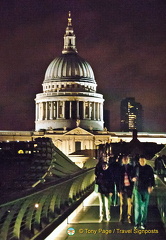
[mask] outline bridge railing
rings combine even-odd
[[[157,158],[155,164],[155,171],[157,175],[161,175],[166,176],[166,165],[165,161],[161,158]]]
[[[7,240],[14,240],[19,239],[24,240],[33,239],[40,234],[41,231],[43,231],[54,222],[59,220],[69,209],[73,207],[75,203],[92,191],[94,182],[94,168],[90,169],[86,169],[78,173],[74,173],[68,177],[66,177],[60,181],[45,183],[38,189],[25,190],[19,198],[16,197],[0,205],[0,239]]]
[[[163,223],[166,230],[166,184],[161,178],[156,175],[156,182],[157,186],[156,190],[157,198],[157,204],[161,217]]]

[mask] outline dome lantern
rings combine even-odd
[[[64,36],[64,47],[62,53],[63,54],[73,53],[77,53],[77,51],[75,41],[75,37],[76,39],[72,25],[72,22],[71,13],[69,10],[68,23],[68,24],[66,28],[66,32]]]

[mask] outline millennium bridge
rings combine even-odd
[[[148,222],[146,231],[135,231],[132,225],[127,223],[120,225],[118,221],[119,215],[119,209],[118,198],[111,206],[111,221],[99,223],[99,204],[97,195],[94,191],[94,185],[95,179],[94,170],[94,166],[87,166],[82,169],[76,165],[53,144],[51,139],[47,138],[37,138],[34,142],[26,143],[26,147],[22,145],[21,148],[17,149],[20,154],[20,158],[25,160],[20,162],[16,153],[15,158],[13,162],[14,170],[13,172],[6,163],[8,171],[1,170],[0,201],[0,240],[66,240],[70,239],[74,240],[109,239],[116,240],[123,239],[136,240],[145,239],[150,240],[155,239],[162,240],[166,239],[166,184],[165,182],[166,174],[164,162],[160,173],[155,174],[156,186],[151,196],[150,201],[148,215]],[[3,183],[3,178],[9,179],[7,184]],[[154,163],[151,160],[150,164]],[[1,157],[3,160],[3,153]],[[10,177],[11,174],[14,178]]]

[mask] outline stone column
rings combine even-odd
[[[45,120],[49,119],[48,118],[48,102],[45,102]]]
[[[39,111],[38,113],[39,109],[38,111],[39,107],[38,109],[38,103],[36,103],[36,110],[35,117],[36,121],[38,121]]]
[[[88,118],[91,118],[91,102],[88,102]]]
[[[99,102],[99,116],[98,120],[100,120],[101,116],[100,107],[101,109],[101,104]]]
[[[100,120],[103,121],[103,103],[100,103]]]
[[[39,120],[42,120],[42,116],[41,118],[42,114],[41,116],[42,112],[42,104],[41,106],[42,103],[40,101],[39,106]]]
[[[81,118],[80,117],[79,110],[79,101],[77,101],[77,119]]]
[[[65,118],[65,101],[63,101],[62,106],[62,117]]]

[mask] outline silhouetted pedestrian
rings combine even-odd
[[[110,221],[110,197],[112,196],[114,188],[113,178],[111,173],[109,169],[109,164],[106,162],[102,162],[101,167],[98,166],[100,165],[97,165],[95,170],[96,178],[96,184],[98,184],[98,193],[100,206],[99,208],[99,212],[100,222],[103,221],[104,215],[105,213],[106,220],[109,221]]]
[[[131,220],[132,214],[132,199],[133,185],[134,185],[132,181],[133,173],[133,166],[129,164],[130,159],[129,158],[128,156],[123,156],[122,161],[122,165],[120,171],[119,188],[120,206],[120,218],[119,220],[122,224],[125,220],[127,214],[127,216],[128,222],[131,223],[132,219]]]
[[[144,156],[142,156],[139,158],[139,162],[138,166],[135,167],[134,176],[133,180],[135,184],[133,194],[134,192],[134,212],[135,226],[133,227],[137,228],[146,229],[147,215],[149,200],[150,193],[151,193],[155,184],[154,176],[152,167],[146,164],[146,160]]]

